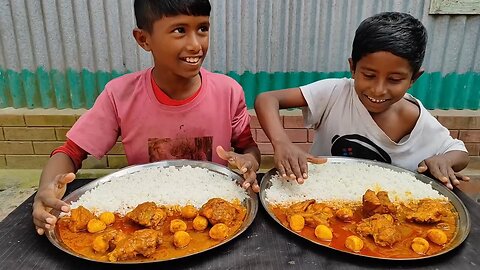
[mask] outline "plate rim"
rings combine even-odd
[[[178,167],[188,166],[204,168],[216,173],[225,175],[238,184],[243,183],[244,179],[239,173],[225,166],[209,161],[201,161],[181,159],[177,160],[167,160],[150,163],[129,166],[94,180],[76,189],[61,199],[70,203],[75,196],[79,196],[101,184],[111,181],[114,178],[133,173],[150,168],[164,168],[173,166]],[[46,237],[53,245],[62,251],[75,257],[94,262],[109,264],[138,264],[159,263],[181,259],[203,253],[221,246],[231,241],[236,238],[249,228],[253,222],[258,212],[258,196],[250,187],[247,191],[248,198],[243,203],[247,209],[247,215],[242,225],[237,232],[221,242],[213,246],[203,250],[183,256],[170,258],[163,260],[120,261],[115,262],[95,260],[82,255],[72,250],[66,245],[60,239],[57,235],[57,231],[55,227],[46,231]],[[58,218],[61,212],[54,210],[50,212]]]
[[[414,176],[417,180],[431,185],[433,189],[437,191],[442,195],[446,196],[455,208],[458,214],[457,222],[460,224],[460,214],[465,217],[465,232],[457,239],[460,229],[458,225],[453,240],[456,242],[447,250],[442,250],[441,252],[428,256],[409,258],[389,258],[373,256],[352,252],[341,250],[304,237],[298,233],[291,230],[283,225],[269,209],[269,205],[266,199],[266,186],[271,183],[271,178],[277,171],[276,167],[271,169],[265,173],[261,180],[259,196],[262,206],[272,219],[276,221],[282,228],[305,240],[326,248],[341,252],[363,257],[382,260],[409,261],[426,259],[439,256],[449,252],[461,245],[469,235],[471,228],[471,219],[468,210],[462,201],[455,193],[439,182],[425,175],[413,172],[391,164],[365,159],[348,157],[332,156],[326,156],[327,160],[327,163],[364,163],[381,167],[391,169],[397,172],[404,172]]]

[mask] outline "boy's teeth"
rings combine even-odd
[[[368,98],[368,99],[375,103],[380,103],[385,101],[385,99],[379,100],[380,99],[376,99],[369,97]]]
[[[186,61],[190,63],[195,63],[199,61],[199,58],[197,57],[192,58],[194,57],[189,57],[185,59],[187,60]]]

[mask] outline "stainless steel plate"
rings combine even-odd
[[[454,249],[460,245],[467,237],[470,231],[471,223],[469,214],[463,202],[450,190],[440,183],[424,175],[419,174],[388,164],[375,161],[361,159],[338,157],[329,157],[327,164],[342,163],[364,163],[390,169],[394,171],[408,173],[412,175],[420,181],[431,184],[432,188],[448,198],[455,208],[458,214],[457,226],[457,230],[449,247],[436,254],[428,256],[412,258],[387,258],[371,256],[361,254],[352,252],[348,252],[349,253],[360,256],[388,260],[412,260],[423,259],[438,256]],[[266,173],[262,179],[260,186],[260,201],[265,209],[274,220],[287,230],[298,236],[316,244],[332,249],[337,249],[333,247],[317,242],[311,240],[285,227],[281,223],[270,209],[268,202],[266,200],[266,189],[270,188],[272,184],[271,179],[277,172],[275,168]],[[338,250],[342,252],[347,252],[343,250]]]
[[[67,195],[63,200],[68,203],[78,200],[78,198],[86,192],[96,187],[117,177],[137,172],[149,168],[160,168],[173,166],[176,167],[188,166],[205,168],[213,172],[225,175],[234,181],[240,184],[244,181],[243,177],[228,168],[211,162],[184,160],[171,160],[167,161],[164,161],[128,167],[93,181]],[[238,236],[246,230],[252,223],[258,211],[258,202],[257,195],[249,188],[248,193],[249,197],[241,203],[247,208],[247,213],[244,222],[238,231],[233,235],[218,244],[207,249],[203,250],[183,256],[164,260],[137,261],[111,262],[99,261],[89,258],[77,253],[64,244],[55,230],[51,230],[47,231],[46,236],[52,244],[61,250],[67,253],[80,258],[92,261],[116,264],[130,264],[149,263],[173,260],[186,257],[206,251],[222,245],[230,241]],[[57,211],[52,211],[52,214],[58,217],[60,213]]]

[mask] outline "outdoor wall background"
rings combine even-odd
[[[430,0],[391,0],[387,1],[365,0],[360,1],[338,0],[211,0],[212,5],[210,49],[204,65],[207,69],[229,75],[241,83],[245,91],[248,107],[252,107],[255,96],[264,91],[302,85],[322,78],[349,76],[347,64],[355,29],[364,18],[382,11],[398,11],[407,12],[420,19],[425,25],[430,35],[424,65],[426,72],[410,91],[430,109],[480,109],[480,15],[428,15]],[[106,83],[113,78],[125,73],[140,70],[152,65],[151,57],[137,46],[132,36],[132,30],[135,26],[133,11],[133,0],[0,0],[0,108],[90,108]]]

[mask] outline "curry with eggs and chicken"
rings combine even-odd
[[[159,206],[152,202],[146,202],[139,205],[123,217],[110,212],[105,212],[97,216],[87,209],[81,206],[72,210],[71,215],[60,218],[56,229],[61,241],[73,251],[93,260],[114,262],[129,261],[158,261],[181,257],[200,252],[216,245],[237,232],[245,219],[247,209],[238,202],[229,202],[220,198],[212,198],[199,209],[191,205],[181,206],[170,208]]]
[[[343,251],[359,253],[366,256],[385,258],[414,258],[433,255],[446,248],[455,236],[458,216],[452,204],[446,200],[436,199],[425,199],[394,205],[390,200],[386,191],[375,192],[368,189],[363,196],[361,204],[329,203],[319,203],[314,200],[307,200],[284,207],[278,206],[270,206],[271,210],[283,225],[310,240]]]

